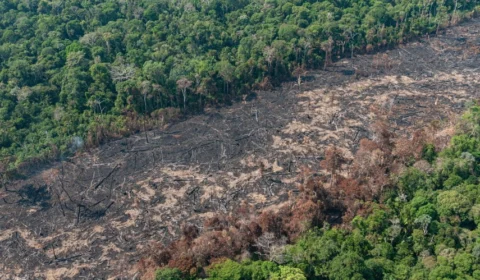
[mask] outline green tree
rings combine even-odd
[[[329,278],[333,280],[362,279],[367,279],[371,276],[371,272],[369,268],[365,264],[364,260],[358,253],[352,252],[346,252],[339,255],[332,260],[330,267]]]
[[[446,191],[440,192],[437,198],[437,208],[440,215],[444,217],[449,217],[458,215],[460,218],[465,219],[468,212],[471,208],[472,204],[467,197],[454,190],[449,190],[451,191]]]
[[[307,279],[303,273],[300,269],[287,266],[281,266],[279,267],[280,271],[279,272],[273,273],[270,279],[273,280],[305,280]]]
[[[226,280],[230,279],[235,280],[242,280],[246,279],[249,275],[247,270],[241,264],[231,260],[226,260],[225,262],[218,264],[213,265],[212,267],[207,270],[208,275],[209,279],[216,280]]]
[[[155,277],[156,280],[179,280],[184,279],[180,270],[176,269],[166,268],[161,269],[157,270]]]

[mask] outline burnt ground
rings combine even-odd
[[[480,97],[480,20],[476,19],[446,31],[444,35],[411,43],[374,55],[365,55],[339,61],[324,71],[312,71],[300,87],[290,82],[275,91],[255,93],[251,100],[220,109],[212,109],[203,114],[149,133],[149,142],[145,142],[144,135],[137,135],[110,143],[88,153],[57,164],[38,173],[12,183],[0,191],[0,279],[93,279],[131,279],[137,273],[136,263],[152,241],[167,243],[179,236],[180,224],[187,222],[201,226],[202,219],[218,212],[234,211],[240,201],[247,201],[260,209],[274,209],[287,201],[299,168],[305,165],[316,169],[327,145],[335,144],[351,155],[361,138],[371,137],[370,124],[381,118],[387,118],[392,129],[405,132],[437,122],[447,128],[454,117],[463,111],[466,103]],[[440,129],[436,133],[449,135],[452,129]]]

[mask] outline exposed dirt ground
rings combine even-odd
[[[257,92],[246,101],[225,108],[212,110],[161,130],[149,132],[149,144],[142,134],[113,142],[89,153],[57,164],[50,168],[13,183],[0,191],[0,279],[80,279],[107,278],[131,279],[136,273],[136,263],[151,241],[167,242],[179,236],[179,227],[184,221],[201,225],[202,219],[220,211],[233,211],[240,201],[246,200],[258,208],[275,207],[287,199],[300,166],[307,165],[316,168],[326,146],[333,143],[352,154],[361,138],[370,137],[369,125],[380,117],[387,118],[393,130],[407,132],[434,122],[448,122],[462,110],[467,102],[480,97],[480,20],[476,19],[447,31],[440,36],[415,42],[375,55],[364,55],[339,61],[324,71],[313,71],[300,87],[288,82],[279,90],[268,92]]]

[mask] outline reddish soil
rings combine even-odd
[[[325,147],[333,143],[350,155],[354,152],[360,139],[371,137],[370,124],[380,118],[388,119],[392,129],[405,133],[435,122],[438,127],[447,127],[464,108],[466,103],[480,97],[480,20],[476,19],[446,31],[444,35],[411,43],[374,55],[364,55],[339,61],[324,71],[311,71],[300,88],[292,83],[286,83],[278,90],[253,94],[244,102],[220,109],[212,109],[203,114],[150,133],[148,144],[141,134],[113,142],[82,155],[30,174],[0,190],[0,279],[76,279],[109,278],[130,279],[137,274],[136,264],[151,242],[169,242],[179,236],[180,224],[187,222],[202,226],[202,219],[218,212],[234,211],[240,201],[248,201],[258,209],[273,208],[286,201],[300,167],[306,165],[317,171]],[[453,130],[440,130],[436,132],[448,136]]]

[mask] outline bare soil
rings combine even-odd
[[[445,32],[437,37],[425,38],[381,53],[340,60],[323,71],[310,71],[301,87],[288,81],[279,90],[254,93],[244,102],[220,109],[210,109],[206,113],[149,133],[149,143],[141,134],[113,142],[82,155],[59,163],[11,183],[0,192],[0,279],[132,279],[137,273],[137,262],[152,242],[168,242],[179,237],[181,223],[194,223],[201,227],[203,219],[215,213],[234,211],[241,201],[247,201],[258,209],[273,208],[287,200],[300,167],[305,165],[317,170],[325,147],[333,143],[352,156],[360,139],[371,137],[370,124],[381,118],[387,119],[392,129],[407,134],[416,128],[436,123],[445,127],[463,110],[468,102],[480,98],[480,19],[475,19]],[[448,137],[452,130],[439,131]]]

